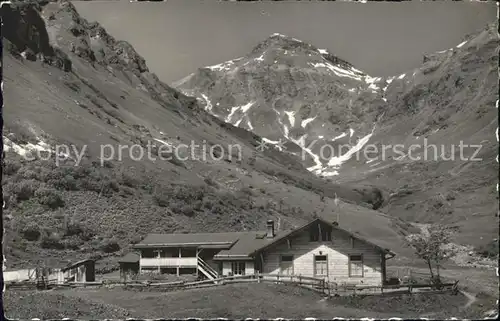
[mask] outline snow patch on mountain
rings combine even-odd
[[[344,133],[341,134],[331,139],[331,141],[334,141],[344,137],[348,135],[344,132]]]
[[[235,63],[231,60],[215,65],[205,67],[208,68],[213,71],[228,71],[232,69],[232,65]]]
[[[363,147],[369,140],[373,134],[373,129],[372,132],[359,140],[356,145],[351,148],[348,152],[343,155],[337,157],[333,157],[329,160],[328,165],[334,167],[339,167],[344,163],[350,159],[353,155],[363,148]]]
[[[290,123],[292,127],[294,127],[295,121],[295,116],[294,118],[295,112],[293,111],[285,111],[285,113],[288,117]]]
[[[212,105],[211,101],[209,100],[208,96],[202,93],[201,95],[203,99],[206,103],[205,108],[205,110],[210,111],[208,112],[212,111],[213,106]]]
[[[250,102],[240,107],[240,108],[242,111],[242,112],[246,113],[250,108],[251,107],[255,104],[255,101],[251,101],[253,102]]]
[[[232,107],[230,112],[226,118],[225,119],[226,122],[231,122],[232,117],[236,114],[237,111],[242,111],[240,112],[246,113],[255,103],[255,101],[252,101],[246,104],[245,105]],[[241,120],[237,123],[239,124],[241,121]],[[251,126],[250,124],[249,127]],[[236,124],[235,126],[237,126]]]
[[[288,139],[290,139],[289,134],[289,128],[285,125],[283,125],[284,132],[284,136]]]
[[[315,119],[316,117],[317,116],[310,118],[303,120],[302,119],[301,126],[301,127],[305,128],[307,125],[309,123]]]
[[[363,80],[361,76],[357,75],[349,70],[343,69],[333,65],[334,64],[328,63],[307,63],[310,65],[315,68],[327,68],[338,76],[341,77],[345,77],[354,79],[359,81]]]
[[[154,140],[163,144],[167,146],[171,147],[174,145],[171,143],[163,140],[157,139],[159,138],[154,138]]]
[[[262,141],[266,142],[267,143],[273,144],[277,144],[280,142],[278,141],[274,141],[264,137],[262,137]]]
[[[307,135],[303,135],[298,139],[289,138],[290,140],[302,148],[302,150],[306,152],[312,157],[315,164],[315,165],[311,166],[306,169],[316,174],[322,173],[321,172],[323,168],[323,165],[321,161],[319,156],[312,152],[312,150],[305,145],[305,139]]]
[[[227,116],[225,120],[226,122],[230,122],[232,118],[235,113],[240,107],[238,106],[234,107],[232,107],[231,111],[228,116]]]

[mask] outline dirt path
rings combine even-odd
[[[463,306],[463,310],[465,310],[471,306],[477,300],[476,296],[466,291],[462,290],[460,290],[461,293],[467,297],[468,301],[464,307]]]

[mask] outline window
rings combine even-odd
[[[316,255],[314,258],[314,270],[315,276],[327,276],[328,274],[327,256],[325,255]]]
[[[320,226],[319,224],[310,227],[310,241],[312,242],[325,241],[331,241],[331,239],[332,227],[330,226],[321,224]]]
[[[231,270],[233,275],[245,275],[245,262],[232,262],[231,265]]]
[[[318,226],[311,226],[310,231],[310,240],[311,242],[315,242],[319,241],[319,231]]]
[[[283,255],[281,256],[280,267],[280,273],[286,275],[293,275],[293,256],[291,255]]]
[[[349,277],[363,277],[363,259],[362,255],[350,255],[349,258]]]
[[[325,241],[330,241],[332,240],[331,236],[332,232],[332,227],[330,226],[322,226],[321,228],[322,236],[322,240]]]

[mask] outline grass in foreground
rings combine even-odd
[[[316,293],[304,289],[291,286],[268,284],[238,284],[218,287],[174,292],[154,292],[130,291],[119,288],[111,289],[82,289],[56,290],[43,292],[7,290],[5,296],[5,305],[6,315],[11,318],[30,318],[37,317],[43,319],[68,317],[73,318],[125,318],[130,317],[153,318],[177,318],[194,317],[209,318],[222,317],[235,319],[251,317],[270,318],[302,318],[311,317],[323,319],[336,317],[353,318],[369,317],[382,318],[399,317],[414,318],[430,314],[437,314],[459,317],[459,307],[464,305],[465,299],[462,295],[454,295],[442,294],[396,297],[350,298],[334,298],[326,300]]]

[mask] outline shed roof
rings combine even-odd
[[[85,259],[72,263],[69,264],[65,267],[61,268],[62,271],[65,271],[70,269],[75,268],[82,265],[90,263],[94,263],[95,261],[91,259]]]
[[[134,252],[129,252],[129,253],[122,257],[118,262],[121,263],[138,263],[140,259],[140,255]]]

